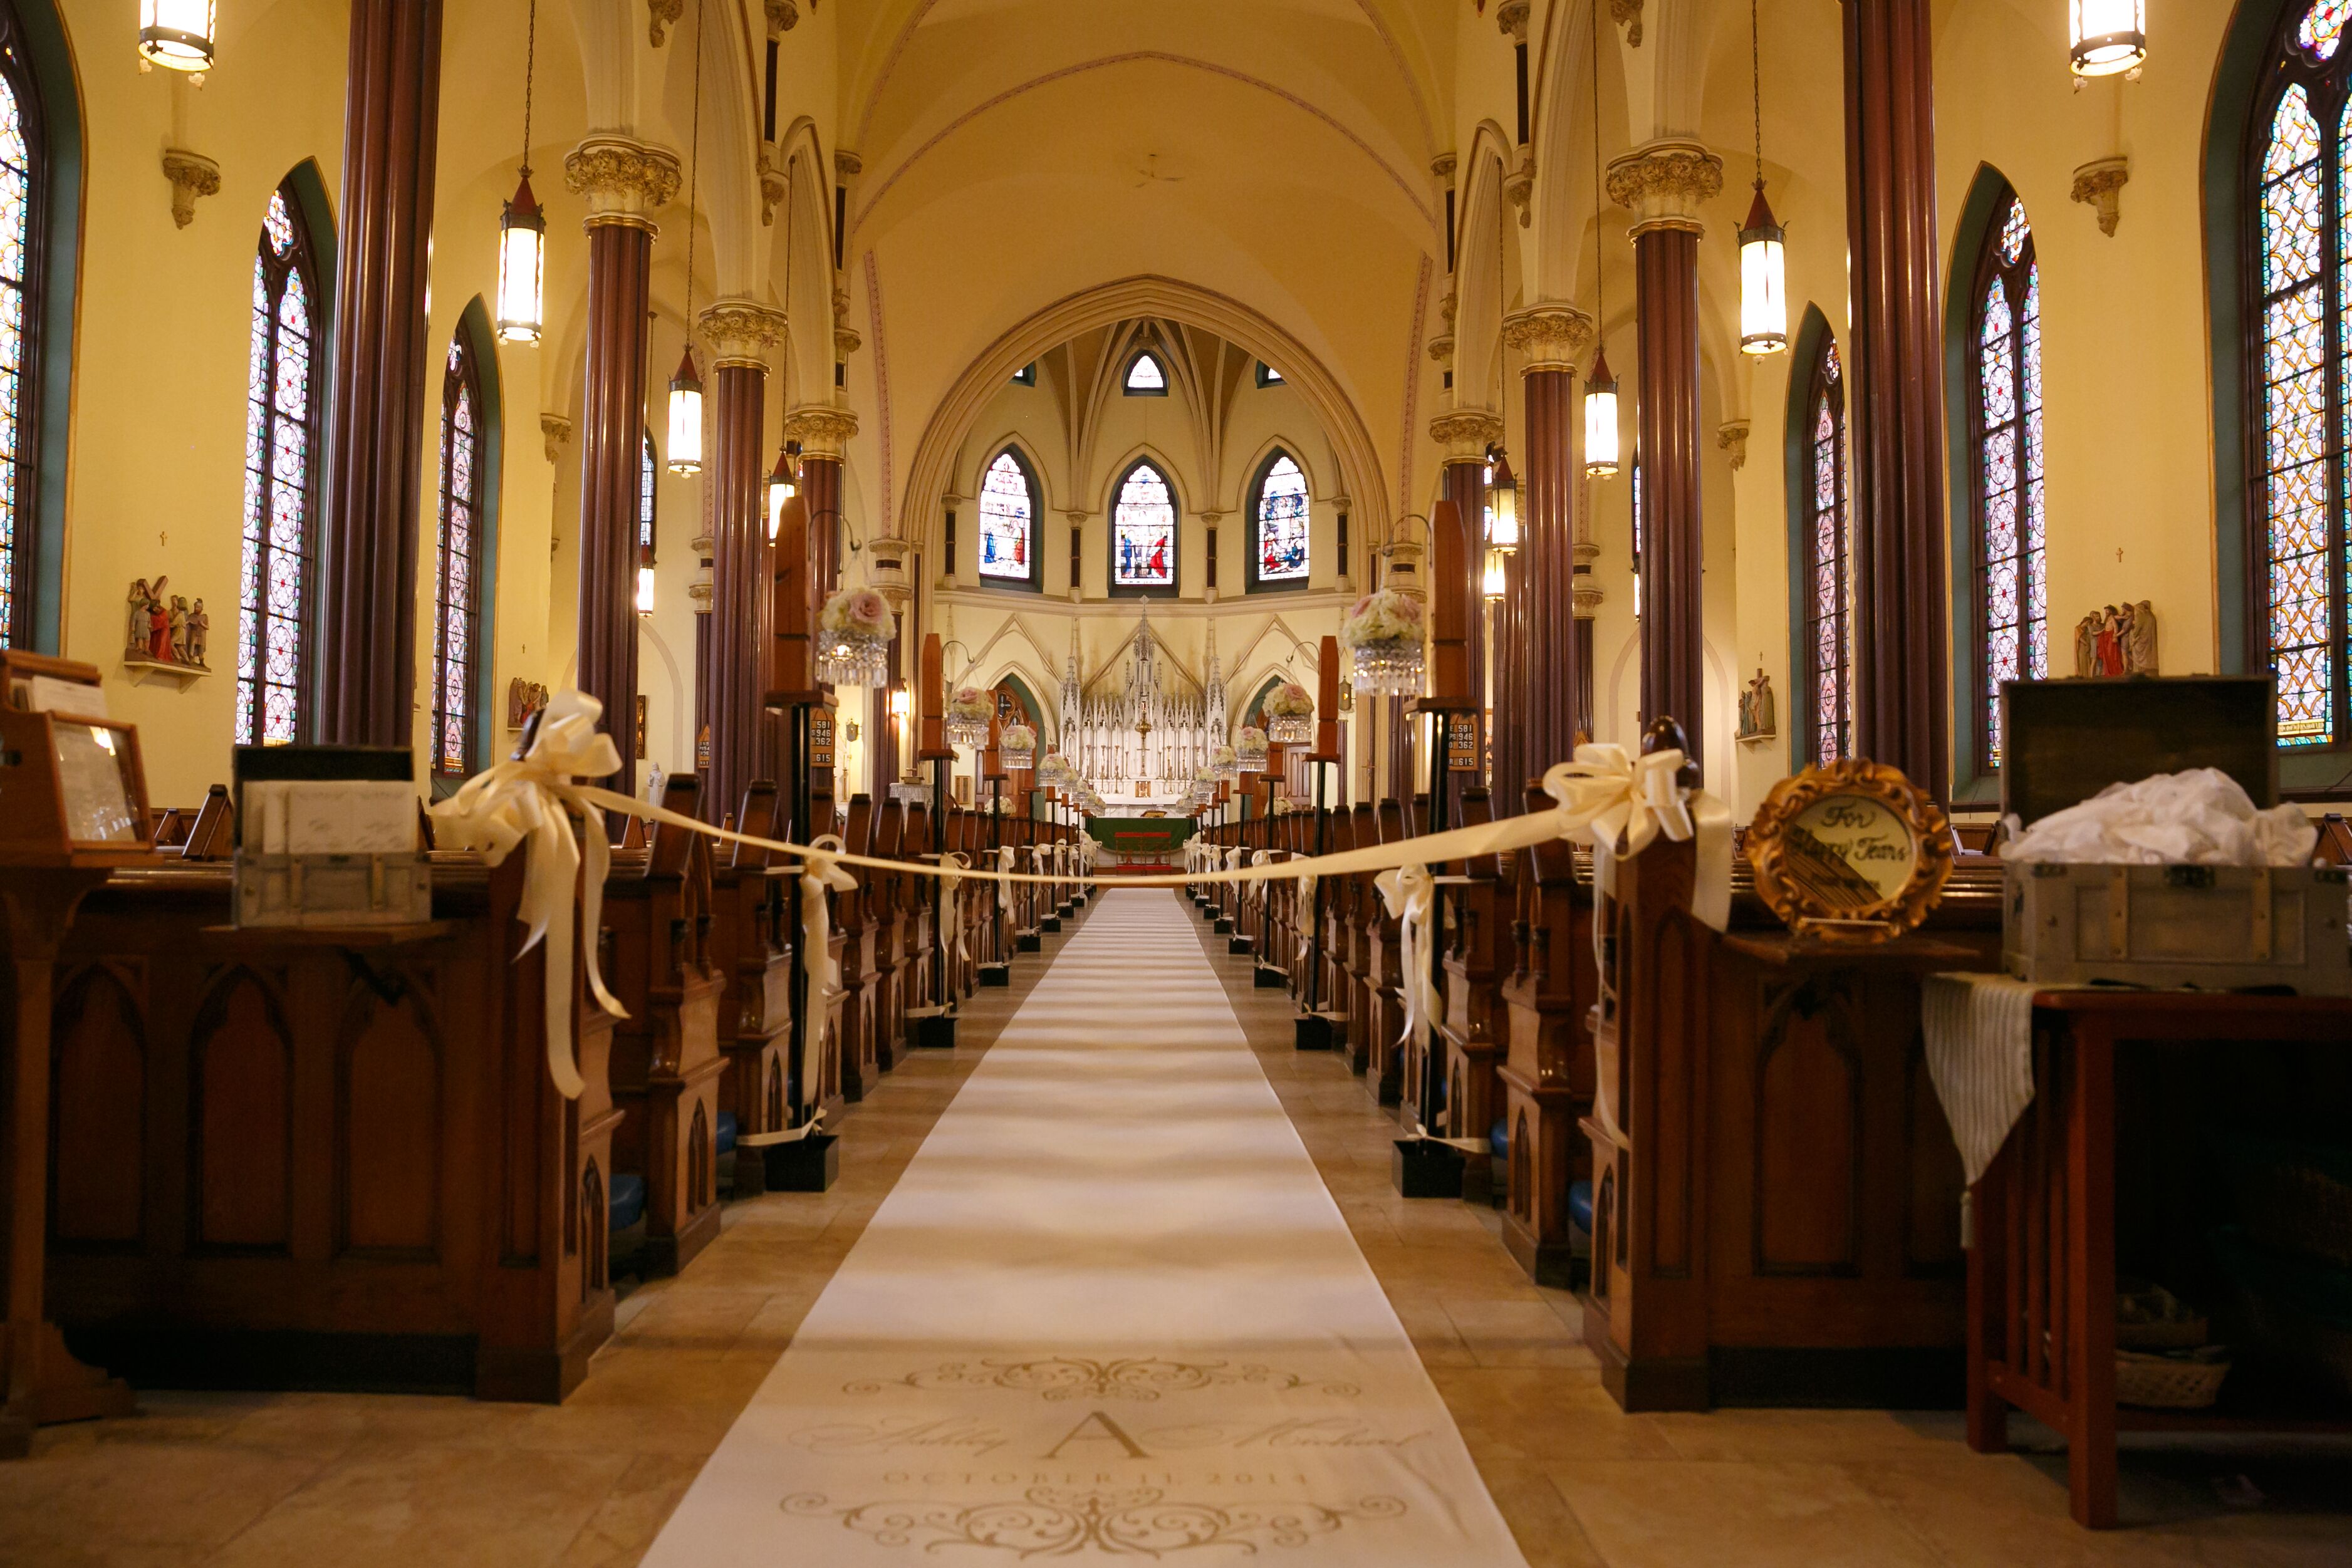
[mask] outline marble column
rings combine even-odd
[[[1696,142],[1664,140],[1645,145],[1610,164],[1606,184],[1612,199],[1635,214],[1630,228],[1636,252],[1639,383],[1638,439],[1643,507],[1643,721],[1667,715],[1682,722],[1695,758],[1705,745],[1704,660],[1697,267],[1701,204],[1721,190],[1721,162]]]
[[[312,654],[318,716],[310,737],[325,743],[412,747],[415,726],[418,572],[428,376],[426,306],[435,193],[442,8],[440,0],[353,0],[351,8],[328,450],[319,558],[318,637]]]
[[[739,808],[748,785],[757,777],[773,778],[772,747],[762,744],[768,618],[772,592],[763,491],[763,441],[766,354],[784,340],[783,312],[749,298],[722,298],[703,312],[698,321],[716,371],[714,440],[705,476],[712,504],[712,569],[708,708],[711,757],[703,796],[705,816],[714,822]]]
[[[1850,319],[1847,364],[1852,429],[1854,747],[1857,755],[1901,768],[1918,787],[1943,800],[1951,787],[1949,670],[1946,659],[1948,613],[1943,534],[1943,402],[1932,76],[1933,25],[1929,0],[1843,0],[1844,67]]]
[[[1470,650],[1468,695],[1483,710],[1487,705],[1486,651],[1489,615],[1482,592],[1484,559],[1485,453],[1488,444],[1501,440],[1503,422],[1497,414],[1486,409],[1458,408],[1436,414],[1431,422],[1430,434],[1442,449],[1441,492],[1460,510],[1469,542],[1465,580],[1457,582],[1432,581],[1430,594],[1453,596],[1465,606],[1465,633]],[[1507,649],[1501,625],[1496,622],[1495,656],[1498,676]],[[1506,711],[1499,700],[1494,706],[1499,727]]]
[[[587,200],[588,284],[580,499],[577,680],[581,690],[604,704],[604,726],[620,749],[624,766],[609,786],[622,793],[634,793],[634,715],[636,692],[638,631],[633,601],[647,375],[646,328],[654,212],[675,194],[680,179],[677,160],[667,151],[619,137],[595,137],[584,141],[565,159],[567,186]]]
[[[1576,361],[1594,340],[1591,319],[1562,302],[1542,302],[1512,314],[1503,323],[1503,343],[1522,361],[1527,447],[1520,466],[1521,577],[1528,663],[1522,700],[1525,726],[1520,775],[1507,780],[1516,805],[1523,800],[1524,784],[1572,755],[1581,684],[1573,616],[1575,504],[1578,494],[1576,438],[1580,409]]]

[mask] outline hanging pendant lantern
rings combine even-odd
[[[1490,546],[1486,552],[1481,588],[1482,597],[1488,603],[1498,603],[1506,596],[1506,580],[1505,554],[1498,547]]]
[[[1788,345],[1784,229],[1776,222],[1759,178],[1750,210],[1739,233],[1741,351],[1759,356],[1781,352]]]
[[[495,332],[499,341],[535,345],[541,339],[543,321],[543,261],[547,222],[530,185],[530,170],[523,168],[515,196],[506,204],[500,223],[498,305]]]
[[[656,578],[655,563],[651,547],[640,546],[635,580],[635,609],[640,616],[651,617],[655,609]]]
[[[1486,504],[1486,544],[1506,555],[1517,552],[1522,534],[1517,509],[1517,483],[1503,449],[1491,447],[1485,475]]]
[[[1618,385],[1607,364],[1604,348],[1597,358],[1585,387],[1585,467],[1588,475],[1594,477],[1612,477],[1620,469]]]
[[[675,475],[688,476],[698,474],[701,465],[702,440],[702,384],[696,371],[690,343],[682,354],[677,370],[669,383],[667,468]]]
[[[212,68],[215,57],[216,0],[141,0],[137,45],[142,70],[156,67],[199,75]]]
[[[767,478],[767,538],[772,545],[779,538],[784,506],[797,494],[798,472],[797,454],[800,444],[795,441],[787,441],[781,450],[774,468]]]
[[[2121,74],[2136,80],[2147,57],[2145,0],[2070,0],[2070,68],[2077,79]]]

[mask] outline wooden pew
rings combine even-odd
[[[575,949],[572,1060],[586,1086],[573,1102],[557,1093],[546,1067],[544,944],[522,952],[522,855],[492,873],[474,854],[432,855],[434,920],[425,926],[353,930],[233,930],[230,868],[169,856],[116,875],[88,898],[65,943],[52,1041],[55,1079],[48,1294],[79,1353],[143,1386],[430,1388],[487,1398],[558,1402],[579,1384],[614,1322],[606,1250],[614,1112],[607,1081],[614,1022],[588,1000]]]
[[[711,894],[709,838],[667,823],[656,823],[645,851],[618,850],[605,891],[606,984],[629,1015],[614,1024],[612,1062],[613,1096],[624,1118],[613,1139],[616,1169],[643,1176],[646,1184],[646,1272],[664,1276],[680,1270],[719,1233],[719,1217],[716,1187],[720,1081],[728,1063],[718,1045],[718,1014],[724,981],[707,961]],[[697,815],[698,777],[672,775],[663,795],[665,807],[686,816]]]
[[[903,904],[902,880],[897,873],[866,867],[856,873],[867,891],[867,905],[874,920],[875,961],[878,974],[874,1013],[874,1049],[876,1061],[883,1071],[890,1071],[905,1055],[906,1009],[908,1005],[908,943],[911,918]],[[877,859],[895,859],[900,852],[906,827],[905,804],[895,799],[886,799],[876,805],[866,853]]]
[[[1353,1071],[1362,1071],[1353,1048],[1354,1014],[1357,1009],[1354,973],[1350,962],[1353,883],[1348,876],[1323,876],[1318,886],[1321,927],[1317,945],[1317,960],[1320,968],[1315,990],[1329,1020],[1331,1049],[1342,1052]],[[1328,807],[1324,833],[1325,853],[1337,854],[1355,847],[1356,816],[1344,806]]]
[[[1401,921],[1390,913],[1386,900],[1375,884],[1378,873],[1364,873],[1360,901],[1367,1050],[1367,1086],[1380,1105],[1400,1106],[1403,1092],[1403,1071]],[[1409,836],[1403,805],[1392,796],[1380,802],[1373,816],[1379,843],[1399,845]]]
[[[793,901],[793,878],[771,873],[771,852],[741,844],[727,844],[713,850],[709,959],[722,984],[716,1017],[719,1049],[727,1065],[721,1081],[719,1152],[725,1153],[740,1134],[781,1131],[789,1125],[786,1059],[791,1044],[791,945],[798,937]],[[749,786],[736,818],[741,831],[755,837],[790,838],[790,824],[778,819],[776,786],[761,779]],[[740,1197],[763,1192],[763,1162],[748,1158],[737,1162],[732,1191]]]
[[[1372,946],[1379,895],[1373,885],[1375,873],[1355,873],[1343,878],[1345,925],[1341,934],[1349,987],[1349,1051],[1351,1070],[1362,1075],[1372,1069],[1373,1034],[1380,1015]],[[1371,847],[1381,842],[1377,807],[1369,802],[1357,802],[1350,814],[1350,837],[1353,847]]]
[[[896,858],[910,869],[896,874],[900,907],[906,914],[902,977],[906,1006],[908,1009],[937,1005],[941,999],[934,945],[933,881],[910,868],[928,863],[923,857],[935,850],[931,812],[919,799],[906,803],[904,836]],[[914,1020],[908,1019],[900,1042],[903,1049],[912,1047],[916,1030]]]
[[[842,938],[841,1082],[845,1102],[859,1102],[877,1084],[884,1067],[877,1056],[879,993],[882,976],[877,955],[879,923],[871,873],[862,867],[853,873],[859,885],[856,891],[838,894],[833,904],[835,926]],[[869,795],[853,794],[842,834],[845,847],[862,854],[872,841],[874,810]]]
[[[1906,1408],[1953,1403],[1963,1390],[1964,1260],[1959,1239],[1960,1162],[1925,1064],[1919,1019],[1920,978],[1934,970],[1998,969],[2001,897],[1999,862],[1955,866],[1941,904],[1920,932],[1874,949],[1810,949],[1793,941],[1750,892],[1744,862],[1736,865],[1731,931],[1717,935],[1691,915],[1695,848],[1661,840],[1618,869],[1618,895],[1605,914],[1613,963],[1599,1016],[1600,1093],[1584,1124],[1594,1159],[1593,1269],[1584,1322],[1607,1389],[1628,1409],[1702,1408],[1712,1403],[1855,1404]]]
[[[1579,1123],[1591,1106],[1594,1080],[1593,1051],[1586,1020],[1599,985],[1592,955],[1591,874],[1567,841],[1554,838],[1517,856],[1512,970],[1501,986],[1507,1044],[1497,1072],[1503,1089],[1507,1153],[1503,1236],[1507,1248],[1538,1282],[1563,1287],[1572,1283],[1570,1189],[1590,1161]],[[1523,803],[1528,811],[1549,810],[1551,803],[1539,789],[1529,786]]]

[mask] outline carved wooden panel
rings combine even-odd
[[[1651,1152],[1643,1168],[1651,1175],[1647,1202],[1653,1266],[1661,1276],[1685,1276],[1692,1270],[1696,1133],[1701,1115],[1696,1089],[1705,998],[1691,982],[1697,967],[1688,916],[1675,915],[1659,923],[1653,949],[1656,961],[1643,1002],[1654,1024],[1654,1073],[1645,1127],[1635,1136],[1647,1139]]]
[[[1906,1166],[1910,1179],[1905,1266],[1910,1274],[1956,1278],[1964,1272],[1966,1259],[1960,1239],[1958,1214],[1966,1185],[1959,1155],[1926,1062],[1923,1039],[1915,1037],[1907,1052]]]
[[[347,1007],[338,1110],[343,1169],[339,1173],[341,1242],[349,1250],[430,1254],[437,1245],[439,1174],[443,1136],[439,1046],[413,990],[394,1003],[360,989]]]
[[[1753,1144],[1756,1162],[1749,1194],[1754,1270],[1763,1275],[1852,1275],[1860,1266],[1863,1160],[1863,1068],[1856,1042],[1855,999],[1844,985],[1814,977],[1796,986],[1768,991],[1754,1072]]]
[[[240,967],[221,973],[197,1014],[190,1057],[194,1098],[194,1241],[201,1247],[285,1248],[290,1240],[293,1155],[292,1041],[278,991],[254,970]]]
[[[146,1030],[142,1009],[124,976],[107,965],[90,965],[68,979],[59,990],[53,1016],[50,1234],[60,1244],[97,1247],[134,1247],[142,1236],[142,1172],[144,1162]]]

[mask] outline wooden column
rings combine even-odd
[[[638,632],[633,598],[647,377],[646,320],[651,249],[656,231],[650,214],[677,192],[678,163],[669,152],[622,138],[603,136],[586,141],[566,158],[567,185],[588,200],[589,288],[583,404],[576,676],[580,689],[604,705],[604,725],[620,748],[624,766],[607,785],[624,793],[634,793],[634,724]]]
[[[1857,754],[1897,768],[1941,800],[1950,789],[1949,675],[1945,649],[1948,618],[1943,532],[1943,419],[1932,68],[1933,32],[1929,0],[1844,0],[1844,62],[1850,318],[1848,369],[1859,396],[1847,400],[1853,413],[1854,744]]]
[[[713,822],[739,808],[750,783],[765,773],[772,779],[771,748],[762,745],[765,673],[758,652],[764,647],[773,586],[766,529],[762,434],[766,365],[761,354],[783,340],[783,313],[751,300],[721,299],[704,312],[700,322],[716,367],[715,433],[705,482],[710,486],[713,539],[708,710],[711,738],[709,782],[702,798],[705,816]]]
[[[352,0],[351,11],[327,480],[320,551],[317,740],[410,747],[415,733],[417,574],[427,368],[425,308],[435,183],[442,11],[440,0]]]
[[[1661,141],[1612,162],[1607,182],[1610,196],[1636,214],[1631,229],[1636,251],[1639,382],[1638,454],[1643,486],[1645,601],[1642,619],[1643,721],[1667,715],[1681,722],[1696,757],[1704,747],[1704,651],[1697,309],[1698,208],[1721,189],[1721,162],[1695,143]]]
[[[1496,795],[1521,800],[1525,785],[1572,754],[1582,679],[1573,622],[1575,504],[1578,495],[1576,434],[1580,411],[1575,361],[1593,341],[1590,317],[1565,304],[1541,303],[1513,314],[1503,323],[1504,344],[1522,360],[1527,443],[1520,467],[1520,522],[1525,638],[1529,654],[1522,702],[1525,727],[1517,776],[1497,779]]]

